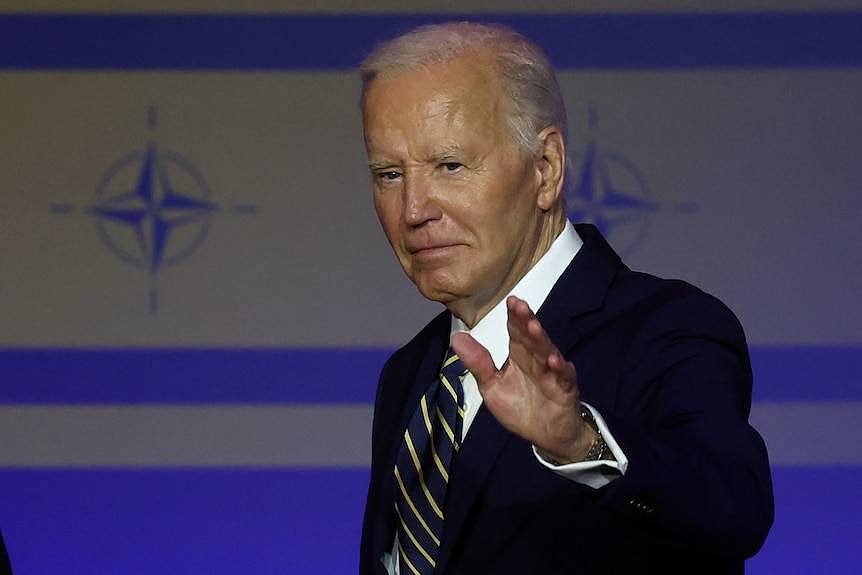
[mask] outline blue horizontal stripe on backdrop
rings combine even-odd
[[[353,69],[377,42],[423,23],[472,18],[510,24],[541,44],[557,67],[605,69],[678,68],[862,67],[862,13],[750,13],[548,14],[544,15],[484,14],[435,15],[375,14],[330,15],[291,14],[148,14],[0,14],[0,69],[258,70]]]
[[[196,470],[108,469],[86,470],[0,470],[0,525],[15,573],[38,575],[69,573],[141,575],[156,573],[255,574],[356,574],[362,516],[369,477],[369,470],[266,470]]]
[[[155,572],[224,574],[233,573],[311,574],[356,573],[362,513],[368,479],[368,470],[199,470],[105,469],[83,470],[0,470],[0,526],[16,572],[40,575],[60,573],[121,573],[125,575],[147,574]],[[784,468],[773,468],[776,507],[776,521],[762,551],[747,564],[748,575],[767,575],[775,573],[858,573],[862,550],[858,543],[859,492],[862,485],[862,467],[816,467]]]
[[[152,348],[120,349],[29,349],[0,349],[0,403],[281,403],[369,403],[373,401],[380,370],[393,351],[389,349],[174,349]]]
[[[74,404],[95,403],[372,403],[381,369],[392,349],[290,349],[76,349],[0,349],[0,403]],[[770,347],[751,349],[755,378],[754,401],[862,401],[862,347]]]

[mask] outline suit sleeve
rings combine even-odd
[[[757,432],[748,424],[751,396],[751,370],[744,336],[738,321],[721,302],[701,292],[690,292],[651,311],[627,351],[615,408],[604,417],[629,462],[626,475],[600,491],[599,502],[625,523],[646,534],[657,544],[724,558],[748,558],[760,548],[772,523],[773,505],[771,481],[765,445]]]

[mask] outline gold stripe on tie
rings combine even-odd
[[[437,454],[433,439],[433,431],[428,413],[427,404],[425,396],[421,396],[420,405],[426,429],[429,435],[429,445],[435,465],[446,483],[448,483],[448,472]]]
[[[441,371],[456,361],[460,359],[458,355],[456,354],[451,355],[448,359],[444,361]]]
[[[457,406],[458,402],[457,394],[447,377],[441,373],[440,375],[440,379],[444,386],[452,397]]]
[[[444,386],[450,394],[455,402],[458,413],[463,419],[464,415],[463,410],[458,401],[457,394],[448,379],[441,373],[439,377]]]
[[[431,565],[433,567],[436,565],[434,560],[422,546],[415,537],[409,528],[406,524],[401,515],[400,511],[396,506],[396,510],[402,527],[407,534],[410,540]]]
[[[453,444],[456,451],[459,449],[459,443],[454,439],[454,434],[448,423],[440,410],[437,406],[436,411],[439,420],[442,424],[444,431],[450,440]]]
[[[405,431],[404,438],[415,467],[416,469],[420,485],[428,501],[435,513],[440,519],[444,518],[443,513],[441,509],[434,500],[433,497],[425,483],[421,465],[411,438],[410,439],[409,429]]]
[[[440,546],[440,540],[435,535],[424,519],[418,511],[407,492],[397,466],[396,464],[395,471],[395,476],[401,492],[414,514],[422,526],[436,544],[438,546]]]
[[[399,540],[399,547],[400,555],[404,560],[407,565],[410,569],[415,575],[422,575],[417,569],[412,563],[409,558],[406,554],[403,546]]]

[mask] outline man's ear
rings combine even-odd
[[[538,163],[538,168],[540,175],[540,186],[538,191],[537,206],[544,211],[549,210],[557,204],[563,189],[563,182],[565,174],[566,154],[565,143],[561,131],[555,126],[548,126],[538,134],[540,145]]]

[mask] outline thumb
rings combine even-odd
[[[473,374],[480,386],[485,383],[490,381],[496,376],[497,371],[490,354],[487,349],[475,340],[470,334],[462,332],[457,332],[451,336],[450,345],[460,358],[462,362],[469,372]]]

